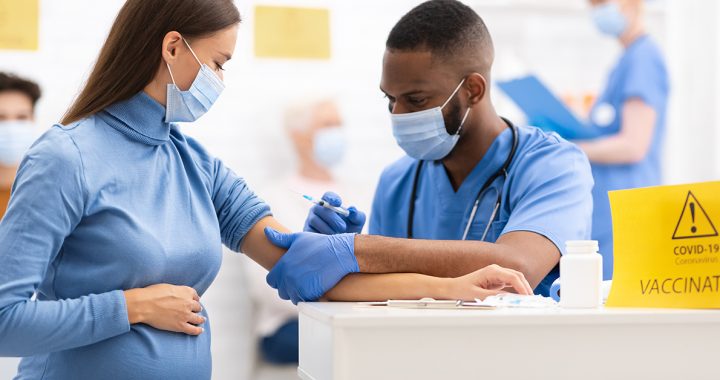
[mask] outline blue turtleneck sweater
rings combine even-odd
[[[210,330],[209,322],[204,325],[205,332],[198,337],[158,330],[143,324],[129,325],[123,290],[161,283],[192,286],[201,296],[214,279],[221,263],[221,243],[237,251],[245,235],[257,221],[270,213],[269,207],[256,197],[243,180],[206,152],[197,142],[181,133],[176,125],[164,123],[164,107],[144,93],[70,125],[55,125],[32,146],[21,163],[7,212],[0,225],[0,356],[22,356],[18,379],[211,379]],[[35,292],[38,300],[30,300]]]

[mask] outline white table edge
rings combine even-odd
[[[687,323],[710,324],[717,323],[720,318],[720,309],[666,309],[644,308],[609,308],[568,310],[564,309],[509,309],[487,310],[444,310],[394,309],[381,306],[370,307],[351,302],[341,303],[299,303],[300,313],[307,317],[336,326],[350,327],[385,326],[395,326],[422,325],[426,326],[443,325],[443,320],[452,316],[454,325],[464,326],[481,324],[486,325],[515,325],[519,323],[526,325],[582,325],[642,323],[647,324],[682,324]],[[359,309],[376,308],[378,309],[360,313],[350,312]],[[534,316],[530,321],[527,316]]]

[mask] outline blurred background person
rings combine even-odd
[[[295,161],[286,163],[294,166],[294,171],[286,177],[272,183],[261,194],[267,202],[274,202],[273,211],[276,217],[284,219],[291,230],[301,230],[306,216],[311,204],[301,197],[299,193],[311,195],[319,198],[327,189],[332,189],[336,192],[350,190],[336,179],[332,169],[343,160],[347,149],[347,141],[339,108],[330,95],[321,95],[306,97],[289,103],[284,113],[284,129],[295,155]],[[244,260],[249,291],[252,304],[254,324],[261,361],[267,364],[282,365],[296,365],[298,361],[298,310],[291,302],[280,299],[275,290],[268,286],[266,279],[267,271],[250,260]]]
[[[4,215],[10,196],[10,190],[14,180],[18,165],[25,152],[30,146],[37,136],[37,131],[35,127],[35,107],[41,96],[40,87],[32,81],[8,73],[0,72],[0,217]]]
[[[598,240],[604,259],[604,279],[612,279],[613,251],[612,226],[608,191],[658,185],[662,184],[662,167],[663,143],[666,125],[666,113],[669,91],[669,81],[665,61],[659,48],[646,32],[643,21],[644,11],[644,0],[590,0],[593,23],[600,32],[618,41],[624,49],[619,59],[610,73],[605,89],[601,92],[590,113],[590,123],[603,133],[599,138],[577,143],[590,159],[595,183],[593,194],[594,207],[592,225],[592,239]]]
[[[328,189],[338,192],[344,189],[333,174],[333,169],[342,162],[347,150],[347,140],[339,108],[330,95],[313,95],[305,99],[292,101],[288,104],[284,113],[284,129],[294,151],[294,162],[287,162],[287,166],[294,166],[292,173],[271,185],[263,194],[266,199],[277,201],[274,212],[287,223],[292,230],[301,230],[310,204],[297,193],[319,197]]]

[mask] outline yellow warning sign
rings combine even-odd
[[[688,192],[687,197],[673,235],[673,239],[680,239],[718,236],[717,230],[700,203],[690,190]]]
[[[720,237],[713,221],[720,221],[720,181],[672,186],[664,186],[609,192],[611,206],[614,243],[614,268],[612,288],[606,306],[639,307],[704,308],[720,308]]]

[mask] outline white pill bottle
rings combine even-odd
[[[561,281],[560,306],[564,308],[596,308],[602,306],[602,292],[603,272],[602,257],[598,251],[598,242],[593,240],[566,241],[566,253],[560,258],[560,277]]]

